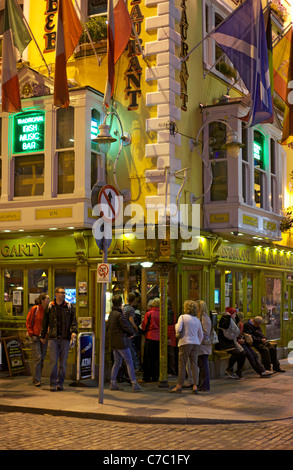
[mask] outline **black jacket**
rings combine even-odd
[[[262,344],[263,344],[263,339],[266,338],[261,329],[261,327],[257,326],[259,327],[254,326],[251,320],[248,320],[244,325],[243,331],[246,333],[250,334],[252,336],[253,342],[252,346],[257,347]]]
[[[121,309],[117,307],[111,311],[109,317],[108,321],[109,331],[110,344],[112,350],[126,349],[130,346],[129,337],[134,335],[134,330],[130,322],[124,315]]]
[[[230,349],[235,347],[235,345],[234,341],[227,338],[226,337],[223,332],[223,329],[228,329],[230,324],[230,321],[234,321],[233,320],[230,315],[231,314],[223,314],[219,322],[218,329],[218,335],[219,343],[216,344],[215,347],[216,350],[221,350]],[[236,324],[240,323],[239,322],[239,319],[237,315],[236,316]]]
[[[75,312],[73,307],[69,302],[64,301],[61,312],[62,322],[62,330],[60,336],[61,338],[69,340],[71,339],[71,334],[78,332],[77,326],[77,322]],[[41,338],[45,338],[47,334],[47,339],[52,339],[57,338],[57,315],[55,301],[54,301],[49,304],[44,313],[42,324],[41,333]]]

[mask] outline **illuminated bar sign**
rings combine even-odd
[[[37,151],[44,151],[45,118],[45,112],[39,111],[35,111],[33,112],[21,113],[14,116],[13,149],[13,153],[29,153]]]
[[[254,159],[259,160],[261,160],[262,150],[262,148],[258,143],[254,142],[253,147],[253,149]]]

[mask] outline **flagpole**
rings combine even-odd
[[[77,2],[77,0],[75,0],[75,6],[76,6],[82,20],[83,25],[91,44],[93,50],[97,60],[99,67],[101,64],[101,60],[98,56],[95,48],[91,37],[87,27],[81,11],[79,6]]]
[[[18,9],[21,14],[27,28],[36,45],[39,52],[44,62],[48,72],[48,76],[50,77],[51,73],[51,69],[46,62],[44,57],[35,38],[29,25],[24,15],[22,10],[19,5],[17,0],[13,0],[16,5]]]

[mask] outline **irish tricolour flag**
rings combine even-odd
[[[2,51],[2,111],[7,112],[17,112],[21,111],[21,104],[19,88],[19,84],[16,65],[17,59],[17,50],[20,57],[31,40],[31,37],[24,22],[18,7],[15,2],[16,0],[6,0],[4,19],[4,29]]]

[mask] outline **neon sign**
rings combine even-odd
[[[253,153],[254,159],[259,160],[261,160],[262,148],[258,143],[254,142],[253,145]]]
[[[18,114],[13,117],[14,121],[13,146],[13,153],[29,153],[37,151],[43,151],[44,149],[45,118],[45,113],[41,111],[34,111],[36,112],[24,113]]]

